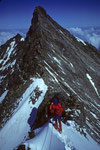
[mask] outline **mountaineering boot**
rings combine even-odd
[[[56,130],[58,130],[58,123],[56,123],[55,126]]]
[[[59,132],[62,133],[62,124],[60,124],[59,127]]]

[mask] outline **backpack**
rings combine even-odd
[[[56,113],[54,114],[58,115],[62,114],[63,110],[63,108],[59,102],[58,105],[54,105],[54,103],[51,103],[50,107],[51,113]]]

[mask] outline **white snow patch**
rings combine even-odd
[[[73,64],[70,62],[68,65],[73,72],[75,73],[75,69]]]
[[[0,131],[0,150],[12,150],[17,146],[23,141],[25,136],[27,136],[27,135],[30,130],[30,128],[27,122],[27,121],[29,117],[33,107],[34,107],[38,108],[43,99],[45,94],[47,90],[47,87],[44,82],[42,78],[41,80],[40,78],[38,79],[34,79],[34,81],[32,83],[27,89],[21,98],[21,101],[18,107],[12,117]],[[41,92],[42,90],[42,94],[39,97],[35,104],[34,103],[34,106],[30,100],[31,95],[34,91],[37,86]]]
[[[100,99],[100,96],[96,87],[94,82],[92,80],[91,76],[87,73],[86,75],[94,89],[95,89],[95,91],[97,94]]]
[[[65,85],[76,95],[78,96],[76,97],[80,98],[78,99],[84,102],[86,104],[87,104],[89,103],[83,100],[85,99],[83,99],[72,89],[68,83],[64,82]]]
[[[3,62],[2,66],[4,66],[7,62],[9,60],[10,56],[14,49],[15,45],[15,41],[14,41],[10,43],[10,47],[8,47],[6,52],[3,58],[0,62],[0,63]],[[0,70],[4,69],[3,70],[6,68],[2,67]]]
[[[15,59],[11,64],[11,68],[12,67],[15,65],[16,61]]]
[[[3,60],[2,58],[0,61],[0,65],[3,61]]]
[[[53,76],[54,80],[56,80],[56,82],[58,82],[58,80],[56,79],[56,76],[58,76],[58,74],[51,68],[51,66],[45,61],[44,62],[50,68],[50,70],[47,67],[44,68],[51,74],[51,76]],[[56,73],[54,74],[50,70],[51,70]],[[56,74],[56,75],[55,75]]]
[[[95,99],[93,99],[86,93],[85,94],[90,99],[92,103],[90,103],[93,107],[96,108],[96,110],[100,111],[100,109],[97,108],[97,107],[100,107],[100,104],[98,104]],[[93,104],[93,103],[95,103]],[[96,104],[94,105],[94,104]],[[95,106],[95,105],[97,105]],[[96,106],[98,106],[96,107]]]
[[[60,65],[58,65],[58,66],[63,74],[66,75],[66,73],[64,71],[63,67]]]
[[[70,87],[68,83],[64,82],[64,83],[73,93],[77,95],[77,93]]]
[[[21,38],[21,41],[24,41],[24,38]]]
[[[95,69],[93,67],[89,66],[91,70],[95,72]]]
[[[93,126],[89,123],[89,119],[86,119],[86,123],[89,127],[89,128],[93,130]]]
[[[60,30],[58,31],[64,35],[64,33]]]
[[[7,75],[3,76],[0,76],[0,84],[2,81],[6,76]]]
[[[84,94],[91,100],[92,100],[90,96],[86,93]]]
[[[92,103],[90,103],[92,107],[94,107],[99,113],[100,111],[100,109],[99,109],[97,104],[96,106]]]
[[[49,64],[45,61],[43,62],[52,70],[53,70]]]
[[[97,119],[97,116],[92,112],[90,112],[94,117],[95,118]]]
[[[76,38],[78,42],[82,42],[85,46],[87,44],[81,39],[77,37]]]
[[[62,56],[63,57],[59,56],[61,60],[65,62],[65,65],[66,63],[75,74],[75,69],[73,64],[67,59],[66,58],[66,57],[62,55]]]
[[[8,92],[8,90],[7,90],[1,95],[0,99],[0,103],[2,103],[2,102],[6,96]]]
[[[56,62],[61,65],[61,62],[55,57],[53,57]]]
[[[54,71],[49,64],[45,61],[43,62],[51,69],[49,70],[47,67],[46,67],[49,73],[53,76],[56,76],[50,71],[51,70],[54,72]],[[55,72],[55,73],[57,76],[58,74]]]
[[[45,68],[50,74],[54,79],[57,83],[58,81],[55,75],[46,67]]]
[[[58,57],[60,57],[60,59],[61,59],[66,63],[68,64],[68,59],[67,61],[66,57],[64,57],[63,55]]]
[[[11,48],[8,47],[7,50],[6,55],[7,53],[7,58],[6,63],[9,58],[11,54],[14,49],[15,41],[14,41],[10,43]]]
[[[64,111],[67,112],[73,111],[69,108]]]
[[[7,67],[11,67],[12,69],[12,73],[14,71],[13,66],[15,65],[16,61],[15,59],[11,64],[11,62],[4,66],[3,65],[1,69],[0,67],[0,70],[4,70],[9,68]]]
[[[72,63],[70,63],[71,67],[73,68],[74,67]]]

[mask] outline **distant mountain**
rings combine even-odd
[[[74,120],[75,122],[76,128],[81,134],[85,134],[83,129],[98,143],[100,143],[100,119],[99,115],[100,109],[100,58],[100,52],[94,46],[75,37],[68,31],[63,28],[54,21],[46,12],[42,7],[37,7],[33,13],[33,17],[31,21],[31,25],[26,35],[25,39],[19,34],[12,38],[8,40],[5,44],[0,47],[0,90],[0,122],[1,132],[0,137],[2,140],[2,135],[4,135],[3,140],[0,141],[3,143],[7,142],[6,133],[9,129],[10,135],[8,145],[12,144],[11,136],[14,129],[10,129],[10,123],[12,127],[13,121],[14,118],[14,123],[19,125],[19,121],[23,120],[25,122],[23,125],[23,131],[20,131],[16,136],[20,137],[16,145],[16,142],[13,143],[13,148],[19,144],[24,140],[24,136],[28,133],[28,128],[27,121],[29,117],[29,113],[34,106],[38,109],[36,120],[33,127],[37,128],[40,127],[49,120],[48,115],[48,108],[51,98],[56,95],[58,96],[64,108],[63,118],[62,119],[65,124],[68,119]],[[17,120],[15,115],[18,115]],[[3,150],[6,149],[4,145]],[[25,118],[21,116],[25,115]],[[41,80],[36,80],[39,78]],[[13,140],[14,142],[14,135]]]

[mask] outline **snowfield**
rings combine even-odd
[[[12,117],[6,124],[2,129],[0,132],[0,150],[11,150],[15,149],[18,145],[23,144],[25,145],[26,149],[30,148],[30,150],[100,150],[100,147],[86,132],[84,128],[84,132],[86,133],[86,137],[78,132],[75,127],[75,123],[72,121],[68,121],[66,124],[62,123],[62,128],[63,130],[61,134],[54,128],[52,121],[47,122],[46,124],[39,129],[35,130],[35,132],[36,136],[32,139],[30,140],[26,140],[28,137],[28,133],[30,130],[30,128],[27,122],[31,112],[33,108],[38,108],[42,101],[46,93],[48,88],[45,84],[43,80],[44,79],[38,78],[40,79],[32,79],[31,78],[32,82],[25,92],[21,98],[21,101],[18,107]],[[30,101],[32,95],[36,94],[34,90],[38,87],[40,92],[41,91],[42,91],[41,95],[38,98],[35,104],[33,106],[32,101]]]
[[[62,123],[62,128],[63,130],[61,134],[56,130],[52,124],[48,122],[48,123],[44,125],[36,136],[31,140],[26,141],[24,144],[26,145],[26,149],[29,148],[32,150],[100,150],[100,148],[94,140],[86,133],[87,134],[86,138],[77,131],[76,131],[74,122],[72,121],[68,121],[67,124]]]
[[[47,90],[47,87],[42,79],[32,79],[33,81],[31,85],[27,89],[21,98],[21,101],[18,108],[17,108],[15,113],[14,113],[12,117],[6,124],[0,132],[0,150],[12,150],[22,142],[23,142],[24,139],[27,135],[30,130],[30,128],[27,122],[27,121],[29,117],[33,107],[34,107],[38,108],[42,101]],[[36,103],[35,102],[34,106],[30,100],[31,95],[34,91],[36,88],[37,86],[41,92],[42,90],[42,94],[39,97]],[[33,94],[35,94],[34,92]]]

